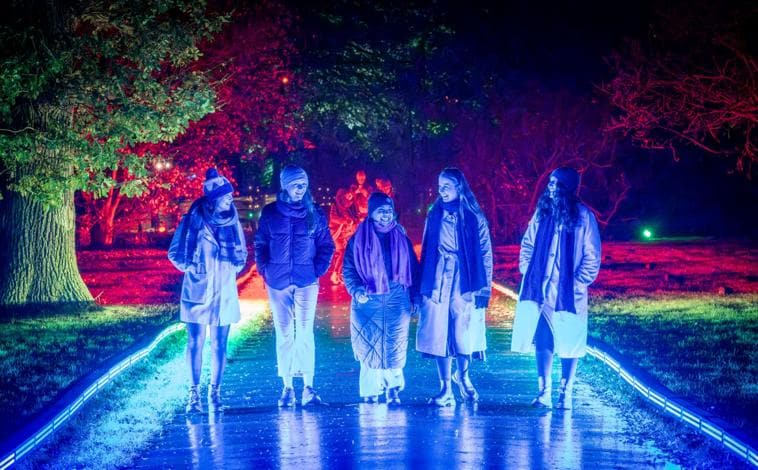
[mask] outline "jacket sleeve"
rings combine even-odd
[[[317,277],[321,277],[329,268],[335,249],[335,244],[327,225],[325,215],[324,217],[323,212],[319,211],[319,221],[315,235],[316,253],[314,261],[315,273]]]
[[[268,221],[268,217],[264,210],[259,219],[258,228],[254,237],[254,242],[255,262],[259,273],[263,274],[265,267],[270,260],[270,253],[269,249],[270,245],[270,231]]]
[[[365,286],[356,269],[353,250],[354,242],[354,236],[349,239],[344,255],[343,269],[342,273],[346,289],[353,298],[359,290],[363,290],[365,293]]]
[[[238,222],[237,225],[238,234],[240,238],[241,243],[235,250],[240,257],[238,258],[243,260],[241,264],[235,266],[237,274],[241,271],[247,262],[248,255],[247,242],[245,238],[245,234],[240,222]]]
[[[599,228],[595,216],[591,211],[587,210],[584,219],[582,235],[582,257],[579,265],[575,272],[575,280],[583,284],[590,285],[597,277],[601,263],[601,242]]]
[[[485,297],[490,297],[491,295],[493,272],[493,253],[490,233],[488,223],[483,214],[478,219],[480,249],[483,257],[483,262],[487,277],[487,286],[482,289],[476,294]]]
[[[519,270],[522,275],[525,275],[532,257],[534,246],[538,225],[536,218],[536,212],[529,222],[527,229],[522,238],[519,257]]]
[[[177,269],[182,272],[186,272],[191,264],[191,259],[187,259],[190,255],[185,253],[186,251],[186,247],[181,247],[180,245],[182,241],[182,232],[187,229],[186,225],[188,222],[188,216],[184,215],[181,220],[179,225],[173,235],[168,252],[168,258]]]

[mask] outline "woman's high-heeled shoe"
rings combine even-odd
[[[452,381],[458,386],[462,399],[466,401],[478,402],[479,398],[479,394],[473,385],[470,380],[462,379],[459,375],[457,369],[452,376]]]
[[[198,386],[194,385],[189,388],[188,399],[185,410],[187,414],[198,413],[202,413],[203,411],[198,390]]]
[[[561,409],[568,410],[572,409],[573,403],[572,396],[573,388],[573,384],[568,382],[566,379],[562,379],[559,388],[559,396],[556,408]]]
[[[440,393],[428,399],[428,404],[433,405],[440,407],[454,406],[456,403],[454,396],[451,390],[449,388],[440,391]]]

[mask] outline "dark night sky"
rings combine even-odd
[[[479,7],[485,22],[460,10],[452,16],[466,19],[460,23],[462,35],[476,38],[479,51],[498,54],[497,43],[507,44],[508,55],[517,58],[512,65],[550,85],[574,89],[579,93],[592,92],[593,86],[607,79],[608,68],[602,59],[629,37],[644,40],[655,20],[656,2],[521,2]],[[758,200],[758,188],[743,175],[735,174],[733,161],[706,156],[694,150],[685,150],[681,160],[675,162],[669,153],[648,151],[634,147],[628,142],[619,149],[620,158],[635,187],[611,228],[610,235],[624,238],[634,233],[639,225],[651,225],[662,236],[703,235],[708,236],[757,238],[758,224],[753,214]]]
[[[653,30],[659,5],[672,6],[675,2],[662,3],[649,0],[638,2],[571,2],[567,1],[535,2],[522,1],[489,2],[475,1],[434,2],[434,14],[455,29],[455,42],[471,52],[464,66],[471,69],[479,67],[537,82],[548,88],[566,88],[582,95],[596,93],[595,86],[608,79],[610,71],[603,58],[630,37],[644,41]],[[758,222],[751,215],[758,200],[757,186],[742,175],[734,174],[734,161],[708,157],[687,149],[682,150],[683,160],[676,162],[666,152],[650,152],[633,146],[628,142],[619,146],[618,155],[634,188],[608,235],[620,238],[634,237],[637,226],[649,223],[656,226],[661,236],[695,235],[755,238],[758,234]],[[385,24],[372,34],[393,35],[392,24]]]
[[[595,82],[601,80],[607,70],[602,59],[627,36],[638,37],[645,34],[646,19],[650,14],[651,8],[640,2],[634,6],[621,8],[613,2],[481,2],[467,3],[456,2],[450,8],[449,17],[459,35],[474,44],[478,52],[483,55],[497,55],[509,65],[548,80],[585,89]]]
[[[512,68],[549,86],[573,89],[578,93],[592,93],[594,86],[607,79],[609,70],[603,58],[629,38],[645,40],[655,20],[656,2],[525,2],[454,2],[448,8],[458,34],[482,57],[493,56],[507,68]],[[634,190],[618,215],[608,235],[624,238],[634,235],[640,225],[651,224],[663,236],[702,235],[706,236],[755,238],[758,234],[758,224],[752,214],[758,200],[757,186],[742,175],[734,174],[734,162],[703,155],[694,151],[685,151],[684,158],[677,162],[666,152],[650,152],[627,144],[620,146],[619,153],[627,173],[634,183]]]

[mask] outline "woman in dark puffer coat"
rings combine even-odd
[[[387,404],[400,404],[399,393],[404,387],[403,367],[405,367],[411,309],[411,299],[417,297],[418,261],[404,229],[395,219],[393,199],[383,193],[375,192],[370,195],[368,202],[368,216],[359,226],[355,234],[348,243],[343,268],[343,274],[346,287],[353,299],[351,305],[351,341],[355,357],[360,363],[359,393],[366,403],[377,403],[381,394],[385,394]]]
[[[321,400],[313,387],[315,363],[315,344],[313,330],[319,286],[318,280],[328,269],[335,247],[329,231],[324,213],[313,200],[308,190],[309,182],[308,176],[302,168],[288,165],[280,173],[281,190],[276,201],[267,205],[263,208],[254,240],[256,265],[265,282],[275,327],[278,374],[282,378],[284,387],[278,403],[280,407],[294,406],[296,401],[292,377],[302,377],[304,385],[301,401],[302,405],[320,404]]]

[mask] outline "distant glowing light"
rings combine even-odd
[[[645,239],[651,239],[653,236],[653,231],[647,228],[642,231],[642,234]]]
[[[165,226],[161,226],[158,228],[158,232],[163,233],[167,231],[165,230],[167,230]]]
[[[287,76],[283,76],[281,79],[281,82],[284,84],[288,84],[289,82],[289,78]]]
[[[261,300],[254,300],[240,299],[240,311],[243,322],[259,318],[265,314],[268,307],[268,302]]]

